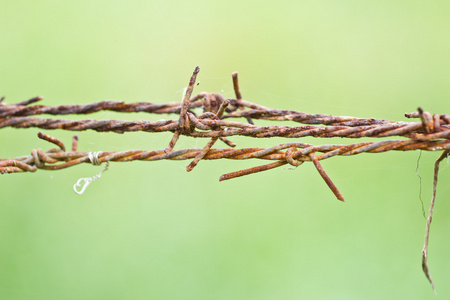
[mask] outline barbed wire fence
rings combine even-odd
[[[39,132],[38,137],[57,146],[45,152],[41,149],[32,149],[31,155],[21,156],[11,159],[0,159],[0,173],[34,172],[39,169],[48,170],[58,170],[84,163],[99,165],[105,162],[105,169],[99,174],[90,178],[81,178],[74,186],[74,191],[80,194],[107,169],[110,162],[118,162],[168,160],[192,160],[186,168],[189,173],[201,160],[231,159],[235,160],[258,159],[273,162],[221,175],[219,181],[227,180],[276,168],[287,164],[297,167],[306,162],[312,162],[319,173],[338,200],[344,201],[344,197],[321,166],[320,161],[337,156],[349,156],[364,153],[379,153],[393,150],[400,151],[411,151],[418,150],[443,152],[435,163],[432,197],[427,219],[424,246],[422,252],[422,268],[434,291],[435,287],[427,265],[429,234],[436,194],[439,163],[450,155],[450,114],[432,114],[419,108],[417,112],[404,114],[407,119],[419,119],[415,122],[393,121],[370,118],[360,118],[319,114],[309,114],[293,110],[272,109],[244,100],[240,90],[237,71],[232,74],[235,98],[224,98],[221,94],[203,92],[192,96],[199,68],[197,66],[185,91],[182,102],[155,104],[146,102],[128,103],[113,101],[105,101],[83,105],[66,105],[48,106],[35,104],[44,98],[39,97],[13,104],[4,103],[4,98],[0,98],[0,127],[27,128],[35,127],[48,130],[59,129],[71,131],[93,130],[99,132],[112,132],[121,133],[138,131],[147,132],[172,132],[173,136],[166,149],[95,152],[78,152],[78,136],[74,136],[69,152],[64,143],[52,136]],[[228,139],[234,136],[257,138],[284,137],[297,140],[302,137],[330,138],[335,137],[354,139],[366,137],[377,138],[396,137],[400,139],[344,144],[332,144],[316,145],[297,142],[288,142],[267,148],[235,148],[236,144]],[[112,111],[124,113],[141,112],[153,114],[177,114],[178,118],[171,120],[146,121],[96,120],[73,120],[42,118],[34,117],[38,115],[83,115],[92,114],[101,111]],[[173,150],[180,136],[210,138],[202,149],[189,149]],[[253,120],[289,121],[299,123],[299,126],[256,126]],[[219,139],[230,148],[211,148]],[[244,118],[247,122],[241,122],[234,120]]]

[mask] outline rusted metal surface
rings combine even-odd
[[[338,200],[343,201],[344,201],[344,198],[330,178],[325,171],[321,165],[315,153],[309,153],[311,160],[315,166],[319,173]]]
[[[274,137],[297,138],[310,136],[323,138],[330,137],[345,137],[349,138],[402,136],[417,139],[428,140],[436,138],[450,139],[450,125],[433,123],[428,127],[423,127],[422,122],[403,122],[375,125],[351,126],[314,126],[310,125],[300,126],[260,126],[234,121],[219,120],[208,117],[201,119],[187,112],[189,122],[184,125],[183,130],[178,130],[180,126],[179,120],[170,120],[148,121],[143,120],[133,121],[109,120],[74,120],[46,119],[31,117],[16,117],[0,118],[0,127],[28,128],[35,127],[48,130],[61,129],[73,131],[93,130],[99,132],[114,132],[118,133],[142,131],[147,132],[164,132],[169,131],[173,132],[180,131],[181,135],[196,137],[217,137],[244,136],[260,138]],[[220,128],[223,130],[214,130]]]
[[[231,159],[235,160],[252,159],[272,160],[277,162],[269,164],[222,175],[220,181],[226,180],[271,169],[287,164],[297,167],[305,161],[313,161],[319,172],[339,200],[343,199],[342,195],[336,192],[337,188],[333,185],[323,169],[317,162],[326,159],[336,156],[349,156],[364,153],[379,153],[393,150],[402,151],[424,150],[429,151],[450,151],[450,140],[423,141],[409,140],[394,140],[374,142],[365,142],[346,145],[331,144],[323,145],[316,145],[294,142],[281,144],[268,148],[245,148],[241,149],[223,148],[211,149],[213,139],[202,149],[191,149],[173,150],[169,152],[165,150],[150,150],[111,151],[103,152],[99,155],[99,162],[111,161],[124,162],[139,160],[145,161],[166,160],[187,160],[194,159],[189,165],[190,171],[201,160]],[[57,139],[38,132],[38,137],[57,145],[59,149],[53,148],[46,152],[41,149],[32,150],[32,155],[18,157],[14,159],[0,159],[0,173],[34,172],[38,169],[57,170],[80,164],[90,162],[88,152],[76,152],[78,139],[75,135],[72,143],[71,152],[65,152],[65,145]]]
[[[222,159],[249,159],[254,158],[278,161],[272,163],[222,175],[220,181],[268,170],[287,164],[298,166],[306,161],[312,161],[322,177],[339,200],[344,199],[318,161],[338,155],[345,156],[363,153],[378,153],[392,150],[409,151],[413,150],[442,151],[450,150],[450,117],[445,114],[431,114],[419,108],[417,113],[404,114],[409,118],[420,118],[417,122],[401,122],[370,118],[361,118],[320,114],[309,114],[292,110],[271,109],[242,99],[237,72],[232,74],[232,78],[236,99],[225,99],[221,94],[204,92],[192,96],[199,70],[197,66],[192,75],[181,103],[155,104],[145,102],[131,103],[105,101],[83,105],[64,105],[54,106],[34,105],[43,97],[37,97],[14,104],[6,104],[0,100],[0,127],[58,129],[73,131],[93,130],[100,132],[113,132],[120,133],[140,131],[152,133],[161,132],[172,132],[173,136],[165,150],[112,152],[104,152],[99,156],[100,161],[168,160],[193,159],[186,169],[190,172],[201,160]],[[18,158],[11,160],[0,159],[0,173],[8,173],[34,171],[38,169],[57,170],[89,161],[88,154],[76,151],[78,138],[74,137],[70,153],[65,151],[65,145],[54,137],[39,133],[40,138],[57,145],[59,149],[52,149],[44,153],[41,149],[33,150],[31,156]],[[266,149],[258,148],[236,149],[213,149],[215,142],[220,138],[227,146],[236,147],[234,143],[228,140],[229,136],[243,136],[255,138],[283,137],[293,139],[308,137],[326,138],[331,137],[360,138],[402,137],[402,140],[356,143],[345,145],[312,145],[301,143],[286,143]],[[71,120],[39,118],[33,116],[43,114],[59,115],[76,114],[90,114],[105,110],[127,113],[132,112],[144,112],[158,114],[179,114],[178,119],[152,121],[140,120],[132,121],[110,120]],[[181,136],[210,138],[203,149],[195,149],[173,150]],[[292,121],[305,124],[300,126],[284,126],[280,125],[262,126],[253,124],[253,119],[261,119],[277,121]],[[247,122],[227,119],[245,118]]]

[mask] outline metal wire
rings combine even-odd
[[[378,153],[392,150],[407,151],[415,150],[442,151],[450,150],[450,116],[446,114],[431,114],[419,108],[417,113],[404,114],[408,118],[420,118],[418,122],[401,122],[370,118],[361,118],[320,114],[309,114],[292,110],[271,109],[242,99],[237,72],[232,75],[236,99],[225,99],[219,94],[202,92],[194,96],[192,94],[199,69],[197,67],[192,75],[181,103],[155,104],[143,102],[131,103],[105,101],[83,105],[60,105],[54,106],[34,105],[43,97],[37,97],[15,104],[0,103],[0,127],[58,129],[73,131],[93,130],[99,132],[114,132],[119,133],[140,131],[147,132],[174,132],[173,136],[166,149],[149,151],[139,150],[103,152],[99,157],[99,161],[123,161],[144,160],[149,161],[165,159],[173,160],[194,159],[187,167],[187,171],[191,171],[201,160],[226,159],[249,159],[254,158],[277,161],[273,163],[221,175],[221,181],[271,169],[287,164],[297,166],[306,161],[312,161],[319,172],[338,199],[343,201],[343,197],[321,167],[319,161],[338,155],[346,156],[364,153]],[[48,141],[60,147],[45,152],[41,149],[32,150],[32,155],[10,159],[0,159],[0,173],[33,172],[38,169],[57,170],[90,161],[87,152],[76,152],[78,139],[74,137],[70,153],[66,152],[64,143],[55,138],[39,132],[38,137]],[[401,137],[407,139],[373,142],[355,143],[347,145],[313,145],[295,142],[281,144],[267,149],[259,148],[233,149],[212,149],[215,142],[220,139],[231,147],[235,147],[234,143],[228,140],[229,136],[243,136],[255,138],[281,137],[295,139],[308,136],[320,138],[337,137],[353,138],[370,137]],[[58,115],[77,114],[90,114],[106,110],[125,113],[136,112],[143,112],[155,114],[179,114],[178,119],[153,121],[89,120],[73,120],[38,118],[33,116],[44,114]],[[203,149],[195,149],[173,150],[180,136],[211,138]],[[276,121],[291,121],[309,125],[293,126],[261,126],[253,124],[253,119],[260,119]],[[227,119],[245,118],[247,123]],[[204,109],[200,114],[195,114],[195,109]]]

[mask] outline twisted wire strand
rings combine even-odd
[[[307,154],[318,152],[322,154],[316,154],[318,160],[328,159],[334,156],[349,156],[364,153],[379,153],[393,150],[400,151],[411,151],[415,150],[436,151],[450,150],[450,141],[446,140],[430,141],[400,140],[389,140],[377,142],[365,142],[346,145],[333,144],[323,145],[315,145],[297,142],[280,144],[269,148],[244,148],[240,149],[224,148],[218,148],[210,149],[203,159],[207,160],[226,159],[238,160],[251,159],[276,160],[288,163],[291,158],[297,161],[311,161]],[[32,155],[19,157],[12,159],[0,159],[0,173],[34,172],[38,169],[57,170],[66,168],[83,163],[92,163],[92,152],[66,152],[60,149],[53,148],[46,152],[41,149],[32,150]],[[170,160],[186,160],[195,158],[203,149],[188,149],[174,150],[168,153],[163,150],[150,150],[104,151],[98,154],[97,164],[107,161],[116,162],[126,162],[138,160],[145,161]],[[288,153],[287,149],[295,149],[294,153]]]
[[[90,114],[101,111],[111,111],[127,113],[136,112],[143,112],[155,114],[180,114],[181,106],[179,102],[160,104],[145,102],[128,103],[117,101],[108,100],[99,102],[82,105],[61,105],[51,106],[39,105],[27,106],[29,102],[22,102],[18,104],[8,104],[2,103],[0,106],[0,118],[37,115],[45,114],[56,115],[83,114]],[[398,123],[394,121],[370,118],[361,118],[342,116],[336,116],[324,114],[310,114],[293,110],[285,110],[268,108],[240,99],[234,99],[228,98],[227,100],[230,104],[231,109],[227,109],[228,113],[223,116],[224,119],[229,118],[238,118],[242,117],[246,118],[272,120],[277,121],[292,121],[307,124],[317,124],[351,126]],[[191,98],[188,109],[204,108],[206,99],[211,99],[214,94],[210,94],[203,92]],[[446,124],[450,124],[450,116],[445,113],[439,116]],[[405,116],[409,118],[419,118],[419,113],[406,113]],[[246,110],[236,110],[235,107],[251,108]],[[43,97],[35,97],[42,101]]]
[[[319,165],[319,161],[336,155],[352,155],[364,152],[383,152],[391,150],[415,150],[419,149],[431,151],[448,150],[450,135],[449,115],[432,115],[419,108],[417,113],[405,114],[409,118],[420,118],[420,122],[398,122],[376,119],[366,119],[318,114],[312,115],[290,110],[275,110],[243,100],[238,81],[237,72],[232,75],[236,99],[224,99],[220,94],[200,93],[191,98],[199,68],[197,67],[190,79],[182,102],[178,104],[156,105],[149,103],[130,103],[105,101],[86,105],[74,105],[50,107],[34,105],[28,106],[43,99],[36,97],[10,106],[0,102],[0,127],[58,129],[74,131],[91,130],[102,132],[115,132],[120,133],[136,131],[153,132],[174,132],[173,136],[166,150],[111,152],[103,152],[98,161],[107,156],[108,161],[154,160],[165,159],[194,159],[187,168],[189,172],[203,159],[217,159],[221,158],[236,159],[260,158],[279,161],[271,164],[222,175],[221,180],[233,178],[273,168],[287,163],[297,166],[306,161],[312,161],[331,189],[336,189]],[[39,168],[46,169],[60,169],[93,160],[89,156],[77,154],[76,150],[78,138],[74,136],[71,153],[65,152],[65,145],[54,137],[39,133],[40,138],[57,145],[60,149],[52,149],[45,153],[40,149],[33,150],[30,157],[7,160],[0,160],[0,173],[35,171]],[[410,139],[377,142],[359,143],[348,145],[326,145],[316,146],[299,143],[287,143],[266,149],[257,148],[237,149],[211,149],[215,142],[219,138],[232,148],[236,145],[225,138],[236,135],[263,138],[275,137],[296,138],[309,136],[316,137],[345,137],[349,138],[402,136]],[[60,120],[29,117],[38,114],[86,114],[102,110],[112,110],[124,112],[134,112],[143,111],[157,113],[177,112],[180,117],[176,120],[142,121],[96,120]],[[203,149],[189,149],[172,151],[180,135],[195,137],[206,137],[211,139]],[[252,118],[259,118],[273,120],[288,120],[314,125],[296,126],[259,126],[253,124]],[[223,120],[223,118],[245,117],[249,123]],[[198,116],[189,109],[202,106],[204,112]],[[56,165],[62,158],[65,162]],[[323,152],[318,156],[314,152]],[[335,193],[338,199],[342,197]]]
[[[181,135],[196,137],[213,137],[248,136],[258,138],[276,137],[295,138],[310,136],[315,137],[345,137],[350,138],[403,136],[418,139],[450,138],[450,125],[442,124],[431,135],[424,131],[422,122],[402,122],[350,127],[351,126],[316,126],[310,125],[291,127],[293,126],[258,126],[240,122],[210,119],[200,119],[187,112],[190,122],[186,130],[180,131]],[[135,121],[107,120],[78,120],[48,119],[29,117],[10,117],[0,119],[0,127],[27,128],[35,127],[48,130],[61,129],[73,131],[93,130],[99,132],[114,132],[118,133],[142,131],[147,132],[175,132],[180,126],[180,120],[169,120],[147,121],[143,120]]]

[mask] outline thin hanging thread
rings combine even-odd
[[[105,168],[98,174],[91,177],[85,178],[81,178],[74,184],[73,188],[76,193],[80,195],[83,194],[87,187],[93,182],[101,178],[102,174],[106,171],[108,170],[109,165],[109,161],[106,161]],[[102,152],[100,151],[98,152],[89,152],[88,157],[90,161],[93,165],[101,165],[101,163],[99,160],[99,156]]]
[[[422,150],[419,151],[419,156],[417,160],[416,170],[415,172],[416,174],[419,178],[419,199],[421,203],[421,207],[423,216],[425,220],[427,219],[424,207],[424,205],[422,197],[422,178],[420,174],[418,173],[420,161],[422,153]]]

